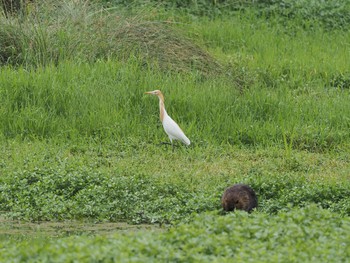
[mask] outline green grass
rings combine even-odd
[[[313,262],[345,262],[348,258],[350,199],[350,150],[349,33],[341,27],[306,27],[296,16],[287,23],[283,14],[277,12],[272,16],[258,16],[260,10],[249,8],[221,16],[201,17],[192,12],[148,6],[141,10],[112,8],[102,11],[98,4],[77,6],[67,2],[57,7],[43,5],[40,13],[31,5],[26,15],[0,19],[0,51],[0,145],[2,156],[0,160],[0,204],[1,218],[31,222],[109,222],[163,226],[165,231],[120,232],[117,227],[109,236],[105,233],[77,232],[70,237],[47,234],[0,234],[0,262],[67,262],[77,260],[81,262],[140,262],[149,261],[200,262]],[[239,182],[249,184],[258,194],[259,206],[252,214],[241,212],[225,214],[221,211],[220,199],[225,188]],[[158,99],[143,93],[159,88],[164,92],[167,111],[181,126],[191,141],[190,147],[176,147],[174,152],[161,142],[168,141],[158,117]],[[127,45],[131,38],[134,45]]]
[[[69,138],[81,136],[94,137],[111,140],[123,141],[129,138],[149,140],[159,140],[163,133],[159,126],[157,100],[143,95],[144,91],[161,88],[165,95],[167,109],[174,119],[178,121],[192,139],[195,144],[206,143],[228,143],[237,145],[266,146],[282,145],[286,136],[293,139],[293,148],[306,149],[313,151],[322,151],[340,148],[349,145],[349,119],[350,111],[346,103],[349,98],[349,91],[328,87],[322,87],[308,91],[297,91],[285,85],[275,89],[256,85],[241,93],[234,87],[229,79],[221,78],[198,81],[197,76],[162,75],[159,71],[144,70],[135,61],[127,64],[109,61],[101,63],[87,64],[63,63],[57,67],[49,67],[30,72],[20,69],[14,71],[10,68],[4,68],[0,74],[3,87],[0,94],[2,102],[0,109],[1,129],[4,136],[8,138],[37,138],[41,139],[58,137]]]

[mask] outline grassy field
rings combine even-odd
[[[0,162],[0,262],[319,262],[350,262],[350,91],[350,35],[345,26],[344,10],[350,10],[348,3],[318,5],[310,2],[280,0],[286,4],[284,10],[260,0],[257,6],[244,2],[223,1],[215,5],[179,5],[176,10],[170,5],[133,5],[121,6],[111,2],[102,9],[102,3],[66,2],[61,5],[30,5],[20,14],[0,16],[0,144],[2,156]],[[221,209],[220,198],[227,187],[240,182],[249,184],[258,194],[259,207],[250,214],[238,211],[226,215]],[[143,93],[159,88],[164,92],[167,111],[181,126],[191,141],[189,148],[181,145],[172,151],[171,146],[163,145],[168,139],[159,120],[158,99]],[[317,10],[323,11],[322,16],[316,16]]]

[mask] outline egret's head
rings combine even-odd
[[[158,96],[162,95],[161,91],[159,90],[155,90],[153,91],[145,92],[145,94],[157,95]]]

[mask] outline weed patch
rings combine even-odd
[[[191,220],[194,214],[221,209],[220,201],[224,190],[229,186],[242,182],[251,186],[257,192],[259,203],[258,212],[274,214],[291,207],[303,207],[313,203],[344,216],[350,215],[349,199],[350,189],[346,176],[347,166],[337,171],[332,171],[330,175],[319,178],[321,174],[331,172],[320,172],[320,162],[312,170],[306,167],[312,165],[299,160],[298,169],[291,165],[284,159],[279,160],[268,157],[264,162],[258,154],[244,155],[238,158],[219,154],[214,160],[210,157],[224,148],[211,149],[201,148],[193,149],[186,153],[179,150],[177,154],[161,156],[158,146],[128,147],[117,153],[106,145],[92,144],[77,153],[78,146],[74,146],[74,152],[69,148],[58,148],[40,153],[40,149],[29,154],[24,152],[23,158],[13,166],[9,160],[11,153],[6,157],[2,165],[0,208],[9,218],[33,221],[51,220],[56,221],[88,218],[93,220],[118,222],[174,224]],[[250,165],[244,168],[247,158],[261,162],[255,169]],[[277,169],[271,165],[277,161]]]
[[[149,261],[190,262],[194,261],[209,262],[217,261],[224,262],[238,261],[269,262],[289,261],[296,262],[302,261],[333,262],[345,261],[350,256],[348,249],[350,223],[348,218],[342,218],[328,211],[320,209],[315,206],[309,206],[302,209],[293,209],[289,211],[281,212],[274,216],[262,213],[249,215],[244,212],[232,213],[221,217],[215,213],[205,213],[196,217],[192,223],[180,225],[165,232],[133,232],[117,234],[111,236],[81,237],[76,236],[51,240],[39,240],[23,241],[17,244],[5,242],[1,248],[1,260],[18,259],[30,262],[44,261],[49,257],[51,262],[63,262],[86,259],[103,262],[116,261]]]

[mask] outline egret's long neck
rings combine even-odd
[[[160,115],[160,120],[163,122],[164,117],[168,114],[167,113],[165,109],[164,100],[164,98],[162,94],[159,94],[159,99]]]

